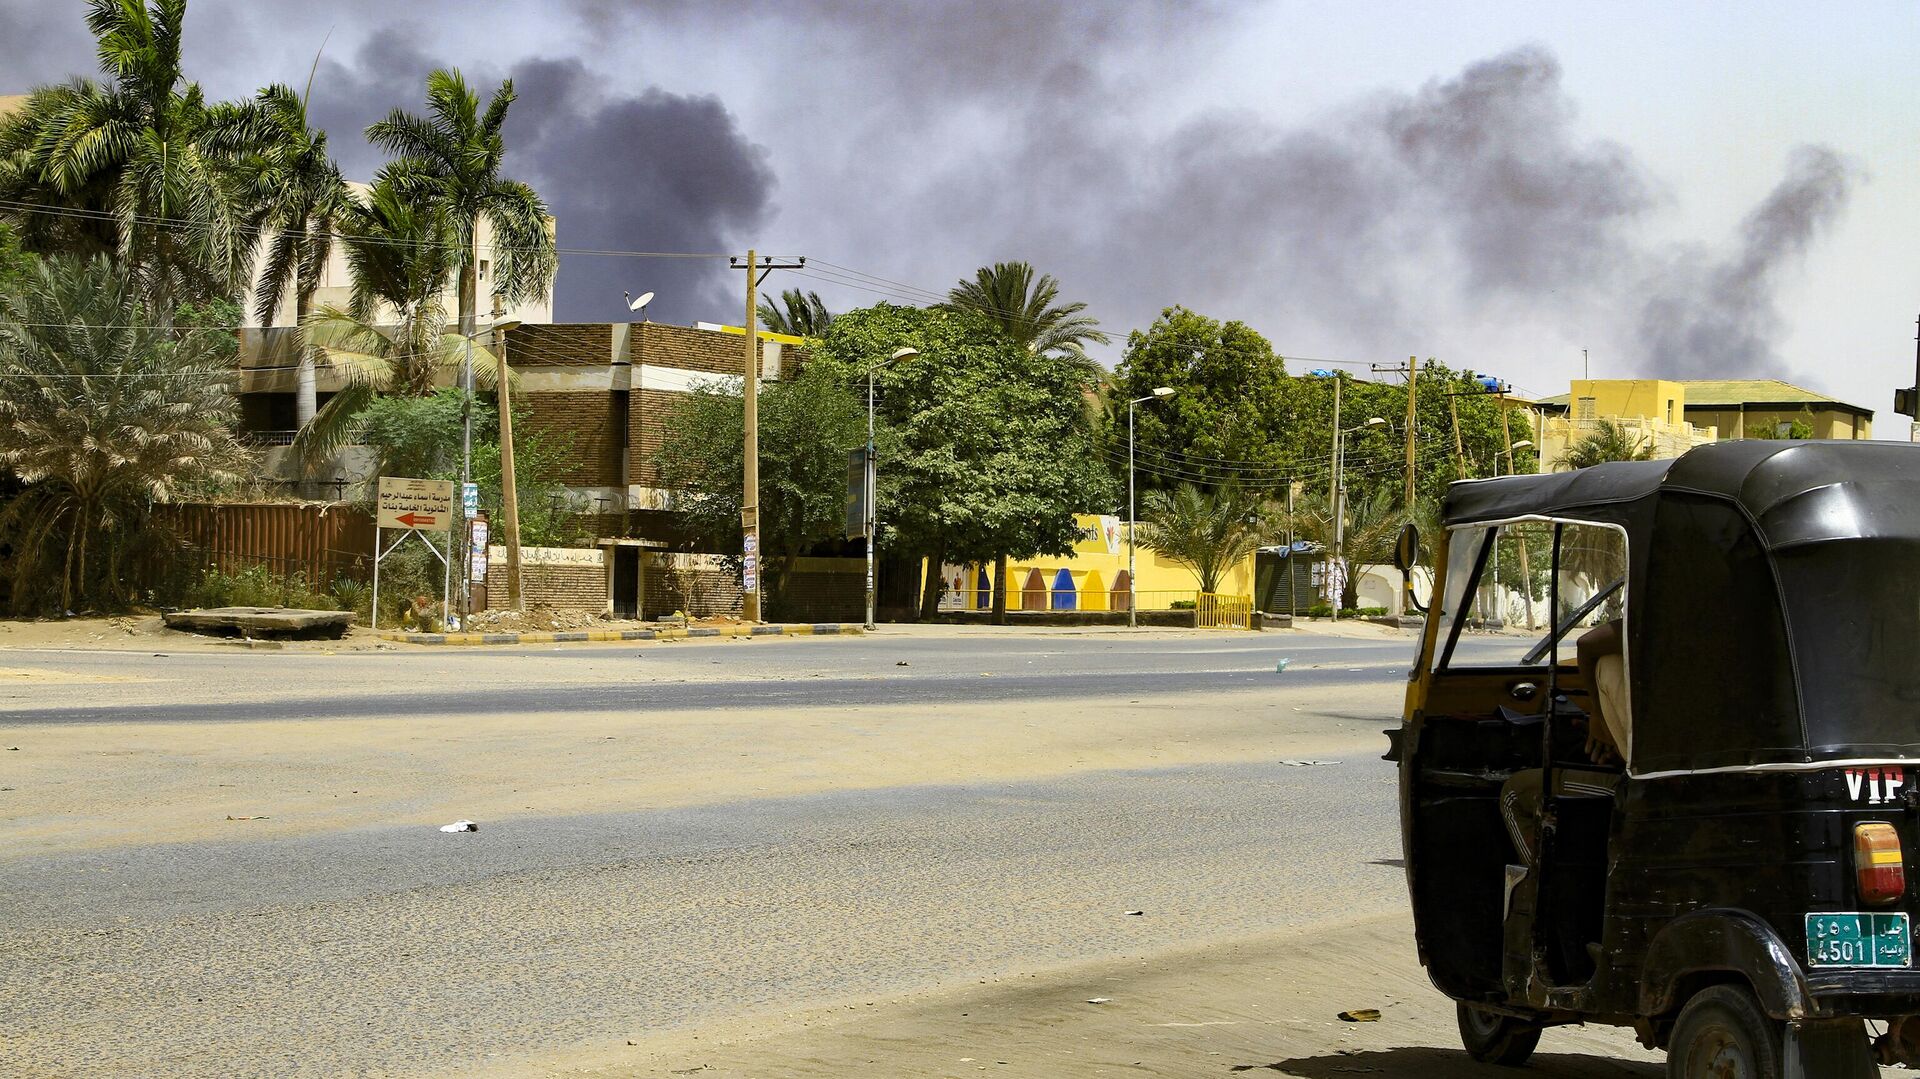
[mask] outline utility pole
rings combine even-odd
[[[1464,450],[1457,410],[1457,394],[1448,394],[1448,402],[1453,434],[1458,479],[1463,480],[1467,479],[1467,470],[1464,458]]]
[[[746,268],[744,412],[744,464],[742,512],[744,566],[742,616],[749,624],[761,621],[758,563],[759,549],[758,490],[757,384],[759,377],[757,319],[757,297],[758,275],[755,250],[750,249],[747,255]]]
[[[1407,418],[1405,436],[1406,471],[1403,508],[1410,517],[1413,513],[1416,494],[1416,433],[1417,427],[1416,390],[1418,361],[1416,356],[1409,356],[1407,374]]]
[[[1916,368],[1915,385],[1906,389],[1895,389],[1894,411],[1916,421],[1920,420],[1920,318],[1916,318]],[[1920,422],[1916,422],[1910,429],[1910,441],[1920,441]]]
[[[1377,374],[1401,374],[1407,377],[1407,408],[1405,438],[1405,467],[1403,509],[1411,515],[1416,493],[1415,474],[1417,417],[1416,406],[1417,356],[1410,356],[1405,366],[1370,365],[1370,370]]]
[[[775,269],[798,269],[805,265],[804,257],[788,264],[769,259],[762,265],[751,248],[742,263],[737,257],[729,260],[734,267],[745,269],[747,282],[744,329],[745,347],[744,374],[744,456],[742,505],[743,551],[743,579],[742,618],[751,624],[761,621],[761,594],[759,586],[760,533],[758,515],[759,475],[757,417],[757,393],[760,374],[757,301],[757,288],[765,275]]]
[[[1334,375],[1333,454],[1330,501],[1333,515],[1334,546],[1331,559],[1327,566],[1327,578],[1331,586],[1331,619],[1337,623],[1345,582],[1341,573],[1341,551],[1344,536],[1343,491],[1341,470],[1343,461],[1344,437],[1341,425],[1341,375],[1336,371]]]
[[[504,345],[504,334],[497,324],[493,330],[497,369],[496,373],[502,484],[502,522],[507,554],[508,607],[515,610],[522,610],[521,581],[521,555],[514,460],[510,389],[511,374]]]
[[[1528,630],[1533,630],[1536,624],[1529,561],[1525,534],[1521,533],[1518,544],[1518,551],[1522,580],[1523,600]],[[1513,455],[1513,451],[1506,394],[1503,388],[1496,399],[1501,412],[1503,436],[1508,474],[1517,474],[1517,463]]]

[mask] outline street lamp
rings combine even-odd
[[[881,366],[921,355],[917,349],[910,347],[901,347],[884,360],[874,362],[867,370],[868,392],[868,436],[865,465],[866,511],[866,538],[865,629],[875,630],[875,544],[877,528],[877,476],[875,442],[875,374]],[[939,572],[941,567],[929,566],[929,572]]]
[[[1137,525],[1137,513],[1135,505],[1135,409],[1138,404],[1150,401],[1169,398],[1176,392],[1172,387],[1155,387],[1148,395],[1130,400],[1128,404],[1129,457],[1128,488],[1128,627],[1137,627],[1137,593],[1136,546],[1134,536]]]
[[[1345,578],[1343,555],[1344,531],[1344,464],[1346,435],[1362,430],[1389,426],[1387,420],[1377,416],[1368,418],[1365,422],[1352,428],[1338,429],[1338,382],[1336,382],[1336,435],[1333,465],[1333,487],[1334,543],[1332,568],[1338,576],[1333,578],[1334,593],[1331,598],[1332,620],[1338,621],[1341,594],[1344,590]]]

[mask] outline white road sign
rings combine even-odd
[[[436,532],[449,532],[452,526],[455,482],[449,481],[384,476],[379,479],[377,498],[377,525],[381,528],[408,529]]]

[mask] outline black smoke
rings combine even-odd
[[[746,139],[726,107],[715,97],[679,95],[651,87],[634,94],[610,89],[578,60],[531,58],[502,69],[472,64],[459,65],[484,102],[504,78],[512,78],[517,96],[503,133],[508,150],[502,174],[530,184],[543,195],[558,223],[558,243],[563,252],[555,288],[557,321],[622,321],[628,317],[622,291],[658,293],[646,315],[658,320],[689,322],[732,311],[741,284],[722,258],[641,258],[612,252],[726,253],[738,236],[766,218],[775,182],[762,150]],[[353,179],[370,180],[385,158],[361,136],[367,126],[396,107],[423,113],[426,75],[452,61],[431,56],[410,43],[421,35],[397,31],[378,34],[349,59],[322,61],[315,82],[311,116],[329,132],[329,148]]]
[[[1843,212],[1854,178],[1853,171],[1840,156],[1825,147],[1801,147],[1792,156],[1785,177],[1743,221],[1738,241],[1730,251],[1717,255],[1696,249],[1677,255],[1654,280],[1638,322],[1638,343],[1649,369],[1680,377],[1783,377],[1793,374],[1775,348],[1785,323],[1774,301],[1780,277]]]

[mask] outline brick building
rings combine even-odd
[[[739,611],[741,582],[722,557],[733,552],[694,550],[668,508],[668,493],[658,487],[653,461],[681,399],[696,386],[717,382],[738,387],[744,365],[744,343],[739,332],[653,323],[526,323],[505,331],[505,356],[517,375],[515,409],[528,415],[524,430],[558,432],[568,444],[567,467],[561,478],[573,507],[591,522],[597,560],[522,568],[523,597],[527,603],[571,607],[602,607],[622,616],[654,618],[680,610],[696,616]],[[863,566],[852,560],[818,559],[797,575],[789,617],[816,620],[849,617],[859,611]],[[291,410],[291,387],[284,378],[248,377],[241,393],[243,421],[251,429],[265,429]],[[764,333],[757,349],[763,382],[797,372],[808,354],[800,339]],[[504,602],[504,564],[490,564],[486,592],[491,606]],[[349,494],[369,477],[356,475],[343,481]],[[336,388],[323,368],[322,394]]]

